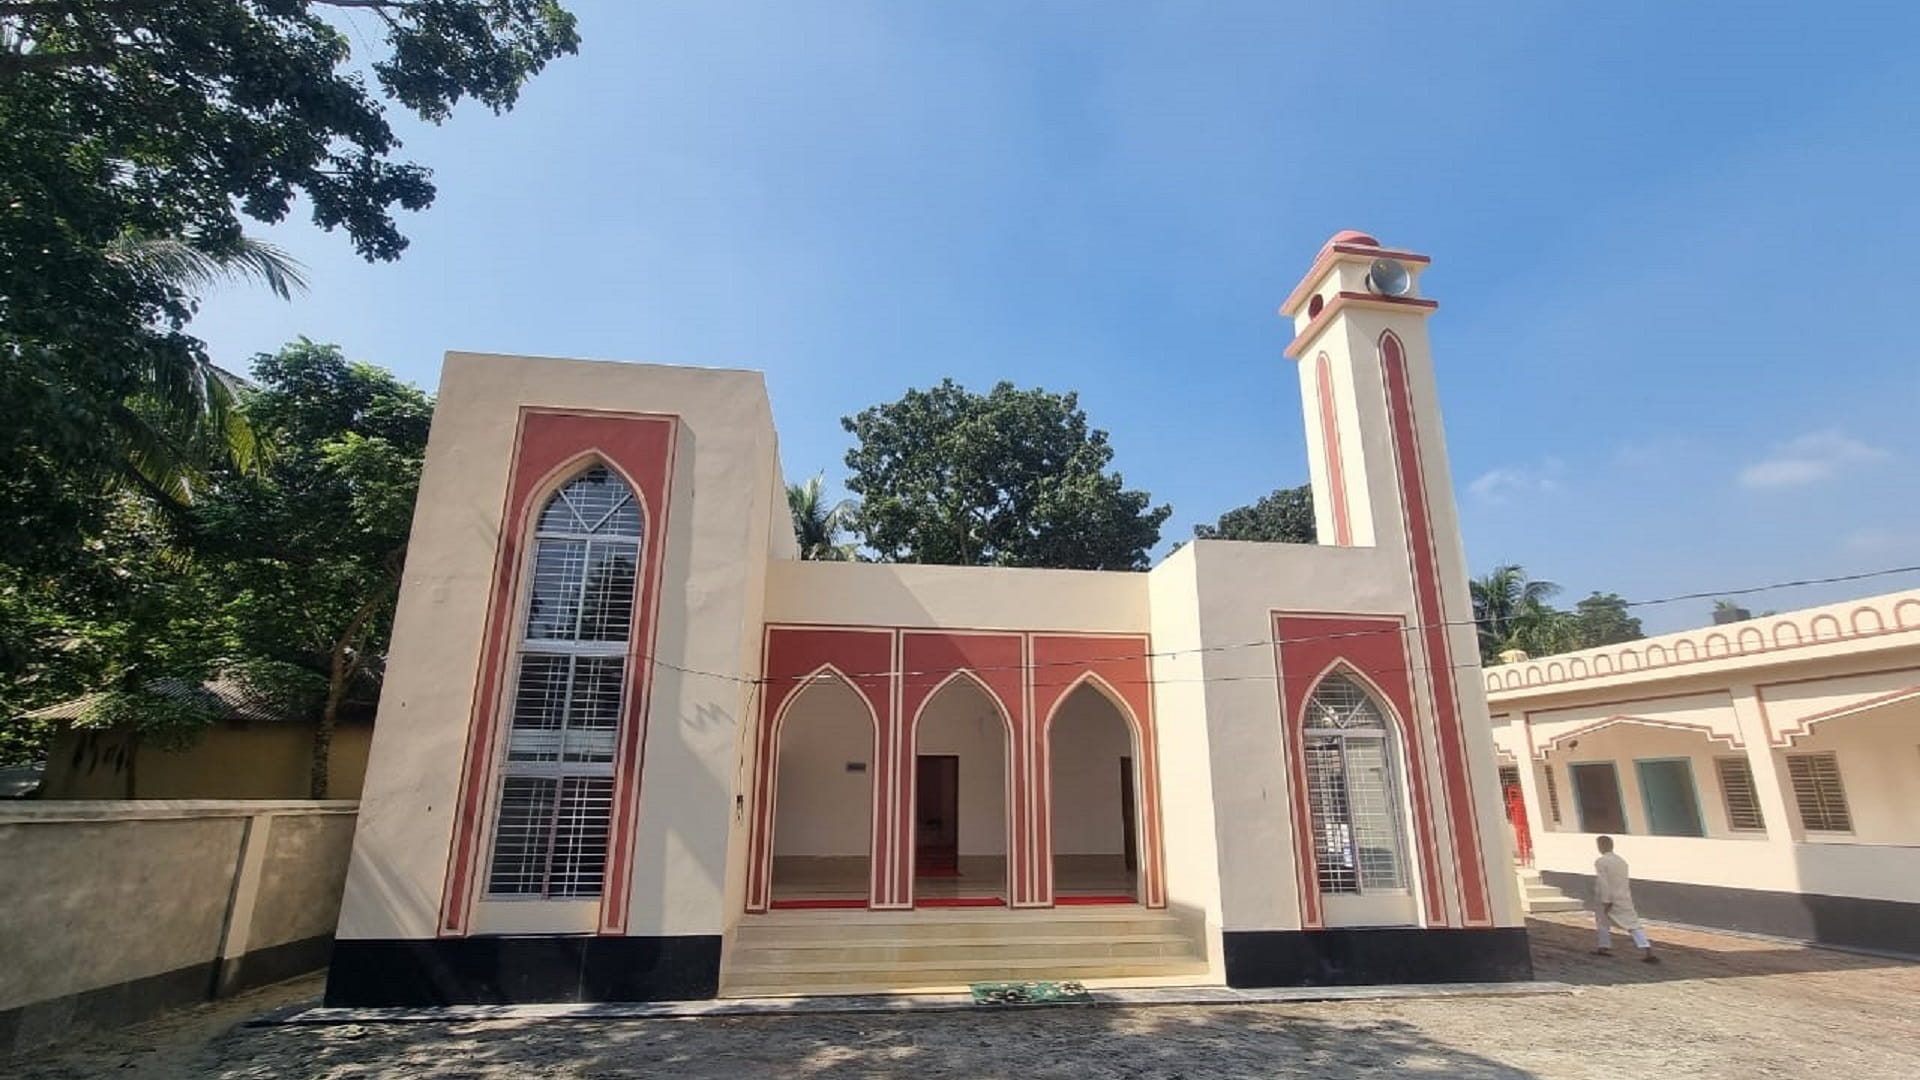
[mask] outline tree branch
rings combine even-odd
[[[22,75],[37,74],[74,68],[99,66],[112,58],[112,54],[104,51],[64,52],[36,51],[24,54],[12,54],[0,53],[0,78],[10,78]]]

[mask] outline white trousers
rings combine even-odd
[[[1596,906],[1595,912],[1598,947],[1604,949],[1611,947],[1611,923],[1619,925],[1621,929],[1629,932],[1636,947],[1646,949],[1650,947],[1647,937],[1633,908],[1615,903],[1610,910],[1602,906]]]

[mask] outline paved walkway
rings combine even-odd
[[[1176,1078],[1424,1076],[1480,1078],[1711,1077],[1824,1077],[1828,1080],[1908,1080],[1920,1074],[1920,965],[1704,933],[1654,928],[1667,962],[1653,967],[1623,955],[1609,960],[1587,956],[1589,926],[1577,913],[1532,923],[1539,977],[1575,985],[1574,994],[1256,1005],[1119,1007],[989,1011],[579,1021],[539,1019],[253,1027],[235,1026],[255,1014],[311,1000],[318,980],[288,984],[108,1037],[0,1064],[0,1073],[22,1080],[111,1076],[128,1080],[199,1078],[498,1080],[536,1075],[567,1078],[682,1077],[723,1080],[879,1077]]]

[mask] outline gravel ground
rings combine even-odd
[[[1532,923],[1537,974],[1578,986],[1574,995],[1269,1006],[1038,1009],[1029,1011],[622,1021],[519,1021],[259,1027],[238,1026],[255,1015],[317,997],[318,978],[277,986],[117,1033],[1,1062],[0,1073],[19,1080],[112,1076],[129,1080],[406,1077],[410,1080],[504,1080],[521,1077],[841,1078],[910,1076],[918,1080],[979,1077],[1176,1078],[1425,1076],[1477,1078],[1712,1077],[1802,1077],[1823,1073],[1837,1080],[1911,1080],[1920,1074],[1920,965],[1674,929],[1655,930],[1663,965],[1588,956],[1589,925],[1575,915]]]

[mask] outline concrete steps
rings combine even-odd
[[[1207,967],[1200,942],[1191,939],[1174,916],[1129,904],[1034,911],[995,909],[923,909],[911,912],[807,911],[744,916],[723,962],[721,995],[731,997],[900,992],[905,990],[958,989],[975,982],[1038,979],[1137,979],[1177,981],[1205,977]]]
[[[1586,905],[1578,899],[1567,896],[1557,888],[1544,884],[1538,872],[1531,869],[1518,869],[1518,875],[1524,911],[1528,914],[1547,912],[1581,911]]]

